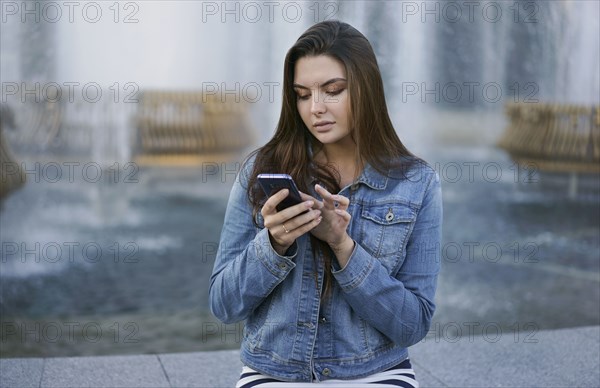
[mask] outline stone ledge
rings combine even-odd
[[[567,386],[600,387],[600,326],[585,327],[522,333],[506,333],[499,335],[490,332],[487,336],[462,336],[441,338],[435,335],[428,337],[410,349],[411,359],[418,379],[422,387],[563,387]],[[234,387],[242,367],[237,350],[222,351],[150,355],[47,358],[0,359],[0,387]]]

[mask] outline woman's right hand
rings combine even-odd
[[[311,208],[314,204],[313,200],[305,201],[278,212],[276,207],[289,193],[288,189],[282,189],[267,200],[261,210],[261,214],[264,220],[264,225],[268,229],[272,245],[278,254],[283,256],[288,249],[298,237],[308,232],[318,225],[322,219],[320,210]],[[308,212],[301,214],[307,210]]]

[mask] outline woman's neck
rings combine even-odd
[[[360,175],[364,167],[360,160],[357,160],[355,154],[355,148],[347,145],[331,144],[327,144],[314,155],[314,159],[318,162],[324,164],[329,164],[334,166],[340,175],[341,181],[339,183],[341,188],[352,182]]]
[[[356,157],[356,145],[352,139],[349,136],[344,139],[336,143],[328,144],[322,144],[322,147],[314,157],[320,162],[336,164],[338,166],[353,165]]]

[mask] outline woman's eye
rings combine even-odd
[[[327,94],[334,96],[339,94],[346,89],[336,89],[334,90],[327,91]]]
[[[299,95],[298,93],[297,97],[298,99],[302,100],[306,100],[311,96],[309,95]]]

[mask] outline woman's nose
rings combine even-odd
[[[311,109],[311,113],[316,114],[320,114],[325,113],[326,109],[326,106],[323,100],[323,96],[321,96],[317,94],[316,93],[312,99]]]

